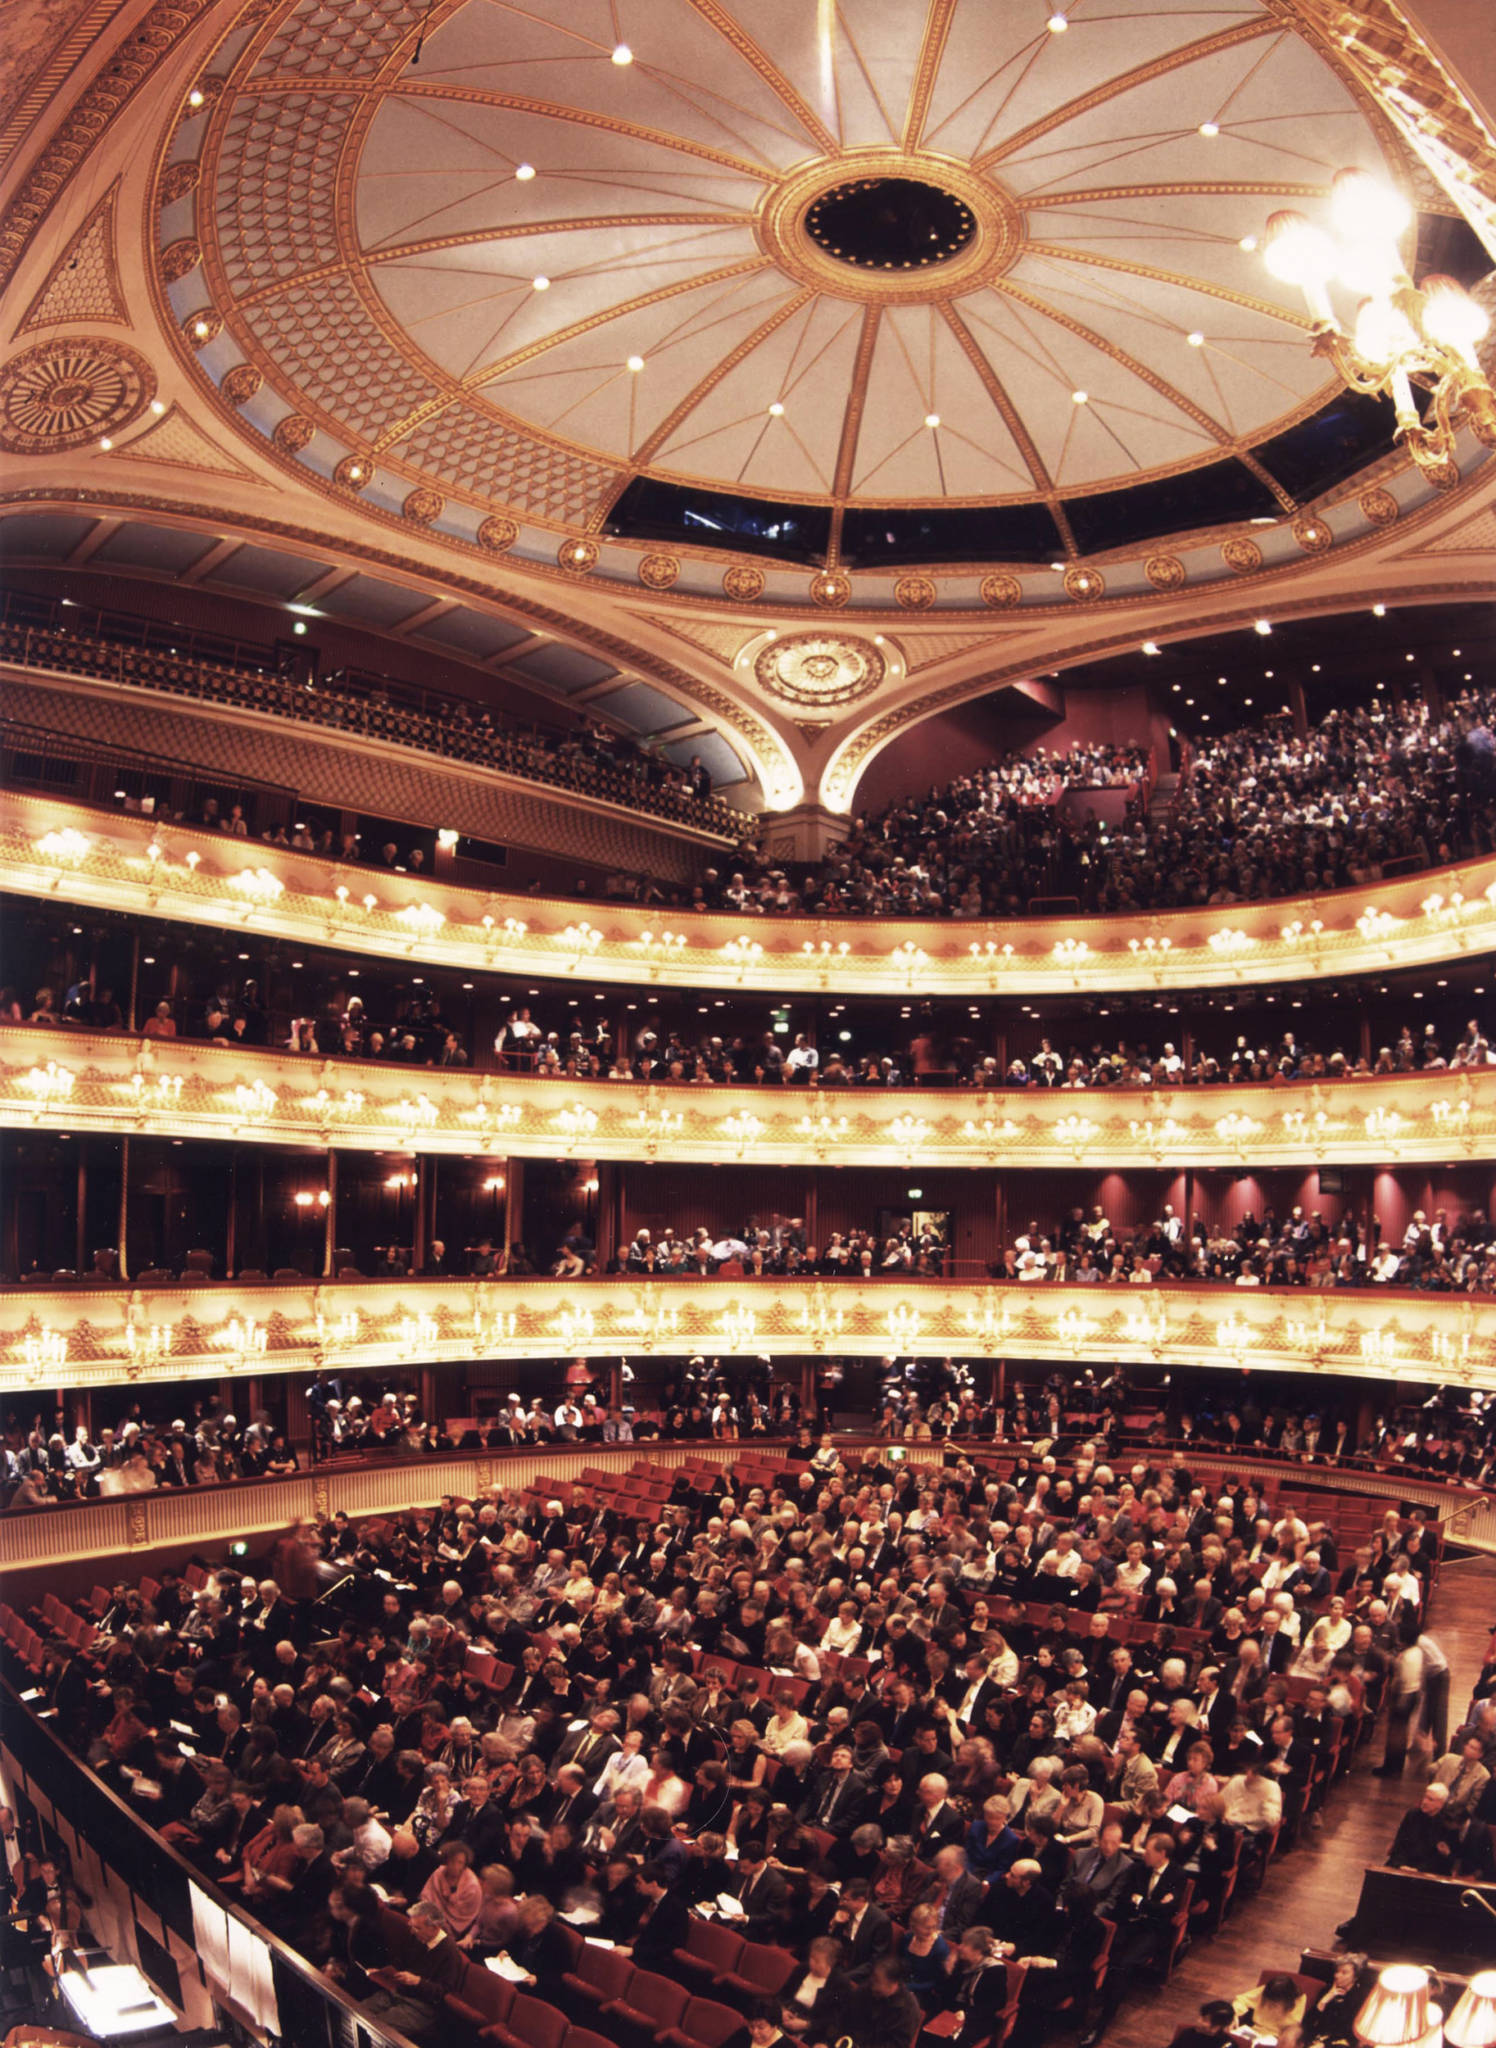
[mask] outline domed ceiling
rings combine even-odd
[[[163,267],[178,318],[226,336],[266,381],[284,453],[328,434],[345,450],[339,482],[417,496],[429,516],[460,503],[500,546],[520,521],[572,534],[670,540],[812,561],[1047,561],[1192,528],[1279,516],[1388,446],[1390,407],[1348,399],[1309,352],[1299,296],[1269,277],[1251,243],[1275,207],[1318,203],[1336,167],[1402,168],[1378,115],[1273,0],[1060,0],[902,0],[356,0],[257,3],[206,79],[207,105],[178,129],[164,172]]]

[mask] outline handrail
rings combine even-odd
[[[1400,882],[1302,899],[1135,916],[968,922],[790,917],[728,918],[717,912],[665,911],[609,901],[575,902],[499,893],[334,861],[177,825],[168,826],[53,799],[0,791],[0,854],[11,891],[197,924],[208,922],[350,952],[451,967],[611,984],[761,992],[965,998],[1244,986],[1425,966],[1496,947],[1496,856]]]
[[[719,1163],[730,1160],[837,1166],[917,1159],[922,1165],[1005,1171],[1076,1168],[1238,1167],[1332,1159],[1342,1165],[1496,1159],[1496,1068],[1319,1083],[1101,1090],[1080,1095],[1058,1090],[825,1089],[589,1081],[467,1069],[432,1068],[62,1027],[0,1025],[0,1127],[164,1136],[467,1156],[476,1150],[516,1158],[582,1151],[593,1159]]]

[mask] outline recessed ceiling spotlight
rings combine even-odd
[[[620,68],[630,66],[634,60],[631,48],[623,41],[613,47],[611,54],[611,62]]]
[[[207,339],[211,331],[208,321],[204,319],[197,319],[194,324],[194,334],[198,339]]]
[[[933,430],[938,428],[941,423],[940,415],[933,411],[926,414],[924,421],[926,428]]]
[[[516,166],[514,175],[518,182],[528,182],[534,179],[537,174],[535,167],[527,162],[523,162]]]
[[[644,358],[636,354],[628,357],[626,366],[631,373],[641,373],[645,365]]]
[[[204,103],[204,94],[200,88],[193,88],[188,95],[188,105],[194,109],[200,108]]]
[[[1208,139],[1213,139],[1220,134],[1219,124],[1212,120],[1208,120],[1199,124],[1198,132],[1201,136]]]
[[[1238,247],[1245,253],[1254,253],[1258,246],[1258,237],[1252,234],[1248,234],[1239,239]]]
[[[1186,335],[1187,344],[1194,348],[1204,347],[1205,335],[1199,331],[1193,331]]]
[[[1063,34],[1068,28],[1069,24],[1067,16],[1062,12],[1057,10],[1049,15],[1046,25],[1049,32],[1054,35]]]
[[[105,436],[100,439],[99,445],[102,450],[109,451],[114,446],[111,437]]]
[[[1063,574],[1067,566],[1065,562],[1061,561],[1052,561],[1050,565],[1051,569],[1054,573]]]
[[[1383,603],[1379,602],[1372,607],[1373,616],[1381,618],[1386,616],[1387,606]]]
[[[1158,644],[1151,639],[1142,643],[1142,652],[1147,656],[1157,656],[1161,651]]]
[[[551,281],[548,276],[541,274],[534,277],[532,281],[532,288],[537,292],[543,292],[550,288]]]
[[[1321,664],[1316,663],[1311,665],[1311,672],[1317,674],[1321,672]]]
[[[1072,392],[1072,402],[1077,405],[1083,405],[1089,402],[1089,393],[1081,388]]]
[[[1271,623],[1265,619],[1259,619],[1254,622],[1254,630],[1260,636],[1265,637],[1271,634],[1272,630]]]
[[[781,401],[775,400],[769,404],[768,409],[770,416],[777,418],[783,416],[785,408]]]
[[[163,415],[166,410],[165,402],[159,398],[151,400],[151,408],[152,413],[158,416]]]

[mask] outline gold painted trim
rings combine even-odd
[[[6,1395],[127,1380],[143,1384],[242,1377],[506,1358],[752,1352],[783,1358],[819,1354],[1010,1357],[1074,1364],[1097,1357],[1138,1364],[1202,1365],[1237,1373],[1252,1368],[1475,1386],[1495,1385],[1496,1303],[1391,1290],[1247,1290],[1211,1285],[1104,1288],[1057,1285],[1023,1287],[938,1281],[636,1280],[320,1281],[0,1291],[0,1391]]]
[[[775,1165],[883,1166],[910,1156],[931,1170],[1224,1169],[1496,1161],[1496,1072],[1485,1070],[1315,1084],[1113,1089],[1077,1097],[1058,1090],[848,1091],[594,1083],[357,1062],[173,1041],[0,1026],[0,1128],[49,1130],[469,1157],[555,1158],[580,1146],[591,1159],[719,1164],[729,1156]]]
[[[1322,896],[1142,915],[911,923],[894,919],[733,918],[673,911],[668,922],[685,944],[660,942],[658,913],[626,905],[574,903],[461,888],[420,876],[386,877],[289,852],[105,812],[48,798],[0,792],[0,849],[12,893],[274,936],[358,954],[534,977],[590,976],[593,985],[656,985],[778,993],[831,991],[904,997],[1059,994],[1252,986],[1429,965],[1496,949],[1496,857]],[[822,780],[823,793],[839,760],[861,760],[925,710],[908,705],[853,737]],[[927,710],[991,686],[979,678],[922,700]],[[278,887],[249,888],[238,880],[247,865],[270,874]]]

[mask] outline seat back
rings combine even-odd
[[[678,2025],[689,1999],[688,1991],[670,1979],[644,1970],[636,1970],[630,1983],[625,2003],[629,2008],[642,2014],[652,2023],[657,2033]],[[537,2044],[535,2048],[544,2048],[544,2044]]]
[[[505,2025],[507,2030],[523,2040],[529,2048],[560,2048],[568,2027],[565,2015],[557,2008],[539,1999],[517,1994]]]
[[[771,1996],[782,1988],[795,1967],[795,1957],[791,1952],[773,1945],[750,1942],[744,1943],[733,1974],[751,1983],[762,1995]]]
[[[598,2003],[626,1997],[635,1969],[630,1959],[617,1951],[586,1944],[575,1966],[574,1975]]]
[[[704,2048],[719,2048],[742,2028],[742,2015],[733,2008],[706,1998],[693,1998],[688,2005],[679,2023],[680,2032]]]
[[[478,1964],[470,1964],[453,1994],[482,2014],[485,2025],[508,2022],[515,1999],[515,1988],[513,1983]]]
[[[743,1937],[717,1922],[692,1919],[684,1949],[688,1957],[715,1975],[722,1975],[736,1970],[745,1944]]]

